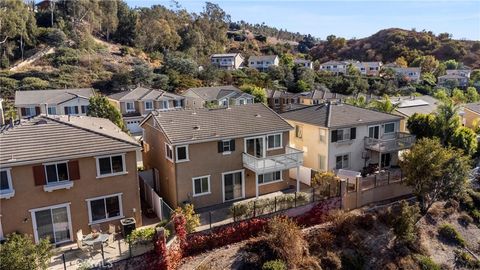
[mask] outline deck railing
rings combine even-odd
[[[365,148],[371,150],[379,152],[385,152],[401,150],[411,148],[415,142],[415,136],[410,134],[401,132],[397,132],[393,138],[384,139],[380,139],[365,137]]]
[[[242,155],[244,167],[249,169],[259,174],[277,171],[289,169],[299,166],[303,164],[303,151],[287,146],[285,149],[285,154],[280,154],[271,156],[267,156],[263,158],[256,157],[246,153]]]

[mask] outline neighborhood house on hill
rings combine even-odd
[[[409,96],[393,97],[389,100],[394,104],[398,106],[393,113],[397,115],[404,117],[400,122],[400,132],[409,132],[407,128],[407,124],[408,118],[412,116],[414,113],[423,114],[427,114],[434,113],[440,103],[439,101],[431,96],[425,95],[421,96]]]
[[[465,69],[456,69],[446,70],[446,75],[456,75],[468,78],[470,78],[471,73],[471,69],[467,69],[469,68]]]
[[[397,75],[408,81],[411,81],[416,82],[420,80],[421,73],[421,69],[416,67],[406,67],[408,68],[402,67],[394,67],[392,68],[396,73]]]
[[[142,224],[136,160],[136,152],[141,146],[132,138],[107,119],[82,116],[48,116],[42,115],[21,121],[18,125],[4,127],[0,133],[0,174],[1,178],[0,203],[0,239],[9,234],[16,232],[34,236],[35,242],[48,237],[52,243],[57,244],[76,241],[76,234],[89,234],[92,226],[100,226],[104,232],[114,226],[117,232],[120,228],[120,219],[127,217],[135,218],[137,226]]]
[[[254,103],[254,96],[244,92],[237,88],[231,85],[225,86],[206,87],[192,88],[188,89],[182,94],[186,100],[186,106],[184,107],[191,108],[216,107],[227,107],[231,105],[241,105]]]
[[[302,105],[299,102],[299,94],[297,94],[281,90],[266,89],[267,103],[270,108],[277,112],[282,112],[297,108]]]
[[[261,56],[250,56],[248,60],[248,66],[252,68],[255,68],[261,71],[266,71],[271,66],[278,66],[279,64],[279,57],[276,55],[263,55]]]
[[[338,74],[343,73],[341,74],[346,74],[347,70],[348,63],[341,61],[327,61],[327,62],[320,64],[320,66],[319,70],[322,71],[326,71]]]
[[[78,89],[33,90],[23,91],[15,91],[15,107],[17,108],[20,118],[27,118],[41,114],[56,115],[86,115],[89,103],[89,98],[95,95],[95,91],[90,88],[82,88]]]
[[[185,106],[184,97],[158,89],[151,89],[142,87],[138,87],[132,90],[119,92],[108,96],[109,100],[119,109],[122,114],[125,124],[131,133],[140,133],[141,131],[139,124],[144,117],[150,112],[154,110],[167,110],[183,108]]]
[[[337,171],[341,169],[360,171],[365,167],[370,166],[384,168],[398,165],[399,151],[409,148],[414,144],[414,136],[399,132],[400,121],[402,117],[340,103],[328,102],[323,104],[311,106],[301,109],[290,111],[280,115],[296,128],[290,135],[290,146],[304,151],[304,165],[317,171]]]
[[[302,152],[289,146],[289,131],[293,129],[287,122],[265,105],[258,103],[214,109],[190,109],[152,113],[144,119],[141,125],[144,131],[143,140],[144,150],[143,161],[146,169],[153,169],[158,173],[160,186],[156,189],[163,198],[174,207],[190,202],[199,208],[257,196],[286,189],[293,185],[300,186],[289,178],[289,169],[298,168],[302,165],[303,156]]]
[[[383,62],[356,62],[351,64],[354,66],[358,71],[359,69],[360,74],[370,76],[379,76],[380,70],[383,64],[381,63]]]
[[[304,92],[299,95],[299,102],[300,104],[309,105],[319,104],[324,102],[327,101],[339,101],[343,99],[347,98],[347,96],[341,94],[335,93],[330,92],[327,88],[323,87],[320,88],[322,89],[316,89],[309,92]]]
[[[480,103],[478,102],[476,103],[469,103],[464,105],[463,108],[464,113],[463,116],[463,123],[465,127],[471,128],[475,130],[480,122]]]
[[[241,67],[242,67],[244,61],[244,57],[239,53],[227,53],[225,54],[215,54],[211,55],[210,60],[211,58],[211,64],[221,69],[231,70],[235,70],[240,68]]]
[[[294,62],[294,64],[298,66],[307,68],[312,69],[313,69],[313,62],[311,60],[301,59],[295,59]]]
[[[438,85],[444,86],[448,86],[450,85],[462,87],[467,87],[469,82],[469,78],[468,77],[455,74],[449,74],[442,76],[438,77]]]

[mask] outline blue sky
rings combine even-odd
[[[434,1],[430,0],[418,1],[360,1],[356,0],[324,1],[320,0],[300,1],[268,0],[229,0],[219,1],[211,0],[210,2],[217,3],[232,17],[232,21],[243,20],[252,23],[262,23],[291,31],[305,34],[309,33],[323,39],[329,34],[349,38],[355,37],[360,38],[368,36],[382,29],[394,27],[409,29],[416,28],[418,32],[424,29],[437,33],[447,32],[453,34],[453,38],[460,39],[480,40],[480,1],[464,1],[458,0]],[[131,6],[150,6],[154,4],[161,4],[168,7],[172,4],[167,0],[125,0]],[[181,6],[192,12],[200,12],[204,5],[205,1],[190,0],[179,1]]]

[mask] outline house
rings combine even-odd
[[[446,70],[446,75],[455,75],[462,76],[468,78],[470,78],[471,73],[471,69],[456,69],[454,70]]]
[[[327,101],[339,101],[347,98],[347,96],[341,94],[335,93],[330,92],[327,88],[322,86],[320,89],[315,89],[309,92],[304,92],[299,95],[299,102],[300,104],[309,105],[319,104],[324,102]]]
[[[297,107],[301,105],[299,99],[300,93],[294,93],[288,92],[284,90],[278,90],[266,89],[267,103],[270,108],[277,112],[282,112],[290,110]]]
[[[263,55],[261,56],[250,56],[248,60],[248,66],[252,68],[255,68],[261,71],[266,71],[271,66],[278,66],[279,64],[279,57],[276,55]]]
[[[184,97],[158,89],[153,89],[142,87],[137,87],[132,90],[119,92],[108,96],[109,100],[119,109],[122,114],[125,123],[130,132],[134,134],[142,132],[139,124],[144,117],[150,112],[154,110],[167,110],[183,108],[185,106]]]
[[[4,127],[0,133],[0,174],[1,178],[0,203],[0,238],[15,232],[32,235],[36,242],[49,236],[51,243],[58,244],[75,241],[77,231],[81,230],[85,234],[89,234],[91,225],[101,226],[106,232],[111,224],[119,231],[119,221],[125,217],[134,217],[138,227],[142,224],[140,200],[136,164],[136,150],[140,149],[140,145],[127,134],[123,132],[107,119],[82,116],[41,115],[28,119],[21,120],[18,125]]]
[[[343,73],[341,74],[346,74],[347,70],[348,63],[344,61],[327,61],[327,62],[320,64],[320,66],[319,70],[322,71],[326,71],[338,74]]]
[[[235,70],[240,68],[243,64],[244,60],[244,57],[239,53],[228,53],[224,54],[214,54],[210,56],[211,64],[221,69],[231,70]]]
[[[393,113],[393,114],[398,115],[404,117],[400,122],[400,132],[409,132],[406,125],[409,117],[416,113],[421,114],[430,114],[436,111],[440,101],[432,97],[433,96],[424,95],[422,96],[408,96],[394,97],[390,98],[391,102],[395,105],[397,105],[397,107]]]
[[[300,186],[289,178],[289,169],[298,168],[302,163],[303,153],[289,146],[289,131],[293,129],[284,119],[263,104],[258,103],[213,109],[205,108],[158,112],[153,112],[142,121],[141,126],[144,131],[143,143],[144,147],[143,161],[146,169],[153,169],[159,173],[160,195],[171,205],[175,207],[187,203],[192,203],[198,208],[224,203],[287,189],[292,185]]]
[[[226,107],[232,105],[241,105],[254,103],[254,96],[251,95],[242,91],[238,88],[231,85],[225,86],[204,87],[192,88],[188,89],[182,94],[186,101],[186,108],[219,107],[217,106]]]
[[[313,69],[313,62],[311,60],[301,59],[295,59],[294,62],[294,64],[298,66],[303,67],[310,69]]]
[[[390,167],[398,164],[399,151],[411,147],[415,138],[411,135],[399,132],[400,116],[384,113],[340,103],[328,102],[322,104],[291,111],[281,114],[296,130],[290,133],[290,146],[304,151],[304,165],[317,171],[336,171],[340,169],[359,171],[368,166]]]
[[[448,75],[440,76],[438,78],[438,85],[444,86],[448,86],[452,85],[462,87],[467,87],[469,82],[469,78],[465,76],[454,74],[446,74]]]
[[[95,91],[90,88],[81,88],[77,89],[66,89],[44,90],[15,91],[15,107],[17,108],[20,118],[27,118],[41,114],[56,115],[86,115],[89,103],[89,98],[95,95]]]
[[[393,67],[392,69],[394,70],[397,75],[408,81],[412,81],[416,82],[420,80],[421,73],[421,69],[416,67]]]
[[[370,76],[379,76],[380,70],[383,64],[381,63],[383,62],[356,62],[351,64],[357,69],[358,70],[359,70],[361,75]]]
[[[479,123],[480,125],[480,102],[476,102],[478,103],[469,103],[464,105],[463,108],[463,123],[465,127],[471,128],[475,130],[478,125]]]

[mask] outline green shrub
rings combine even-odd
[[[59,67],[62,65],[75,65],[78,63],[79,59],[80,52],[77,50],[71,48],[65,47],[59,47],[53,57],[53,63],[55,67]]]
[[[418,205],[414,205],[410,206],[406,201],[402,201],[398,209],[398,213],[393,213],[395,216],[392,225],[395,233],[399,240],[408,243],[412,243],[416,240],[417,236],[417,232],[415,226],[420,214],[420,210]]]
[[[30,269],[47,269],[52,255],[52,251],[53,247],[50,243],[48,239],[43,239],[37,244],[35,244],[31,235],[18,234],[14,233],[6,237],[6,242],[0,245],[0,269],[5,270]]]
[[[480,262],[468,253],[460,250],[455,250],[455,256],[456,264],[461,267],[464,267],[468,269],[480,269]]]
[[[425,270],[441,270],[441,267],[438,265],[429,257],[421,255],[414,256],[417,261],[419,265],[420,269]]]
[[[443,224],[438,230],[439,236],[443,238],[445,240],[459,245],[463,247],[465,246],[465,241],[463,238],[451,224]]]
[[[461,214],[458,218],[458,222],[463,226],[467,226],[472,223],[473,223],[473,218],[471,217],[467,214]]]
[[[272,260],[264,263],[262,267],[262,270],[286,270],[287,268],[285,263],[281,260]]]
[[[195,231],[196,230],[194,229],[200,225],[200,219],[199,215],[195,212],[193,204],[185,204],[183,208],[177,207],[173,212],[178,213],[184,215],[186,220],[186,227],[187,233],[191,233]]]
[[[151,241],[153,241],[154,236],[156,232],[154,227],[149,227],[151,228],[137,229],[135,230],[128,236],[127,241],[131,242],[133,244],[138,244],[147,243]],[[170,233],[169,231],[165,229],[165,235],[167,238]]]

